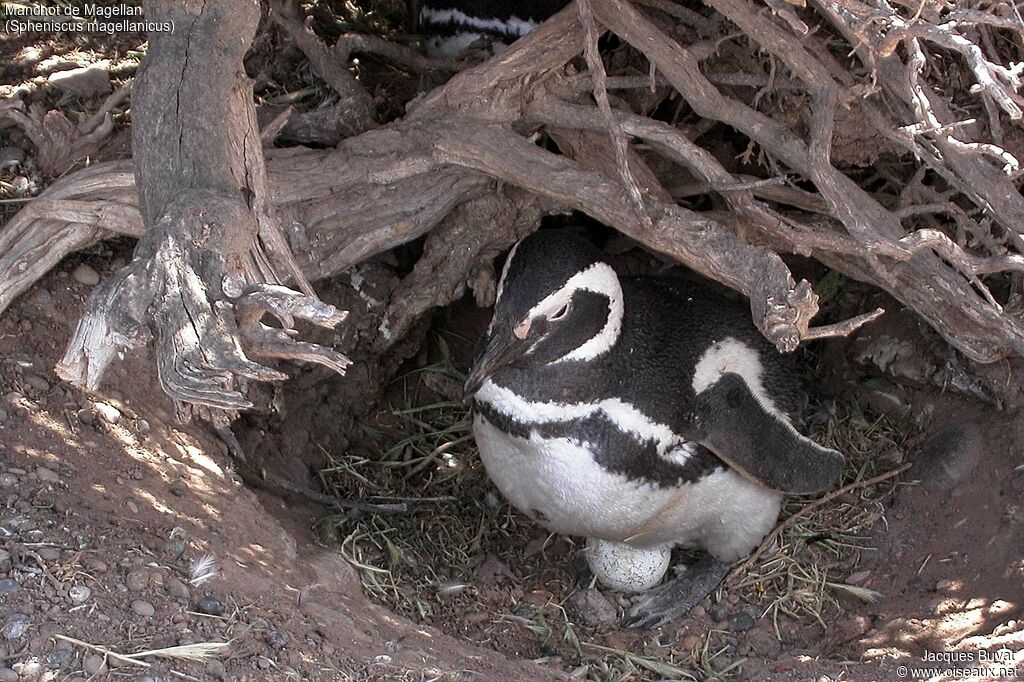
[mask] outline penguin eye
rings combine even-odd
[[[571,308],[571,304],[568,302],[560,308],[552,315],[547,318],[551,321],[556,321],[561,319],[565,317],[568,313]]]

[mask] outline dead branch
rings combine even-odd
[[[65,379],[92,388],[97,386],[116,350],[141,343],[141,330],[152,320],[158,342],[157,361],[161,386],[175,401],[232,412],[252,406],[238,385],[246,380],[275,381],[287,375],[248,360],[242,346],[259,355],[315,361],[341,372],[348,361],[333,351],[295,342],[281,330],[270,331],[258,322],[266,311],[289,323],[294,315],[328,327],[343,319],[343,314],[317,301],[287,247],[268,197],[266,176],[249,85],[240,62],[249,41],[238,37],[253,36],[259,15],[258,3],[241,0],[193,9],[182,4],[150,3],[146,13],[173,21],[180,31],[152,36],[150,50],[135,87],[133,135],[140,211],[146,227],[132,263],[94,291],[67,351],[55,371]],[[202,121],[225,121],[222,135],[210,135]],[[297,282],[306,296],[283,288],[281,273]]]
[[[278,0],[271,3],[269,9],[271,18],[284,30],[306,56],[315,72],[336,91],[341,100],[332,107],[337,113],[339,139],[356,135],[374,126],[375,110],[372,96],[367,92],[348,69],[346,54],[341,57],[323,44],[311,29],[308,20],[303,19],[303,11],[297,0]]]
[[[209,315],[218,335],[237,339],[237,348],[210,346],[216,360],[191,355],[201,335],[170,340],[161,350],[206,367],[198,377],[183,375],[182,366],[166,365],[183,395],[210,398],[199,389],[215,384],[238,402],[243,379],[271,376],[245,362],[261,353],[317,361],[341,370],[344,360],[293,341],[289,329],[293,310],[312,310],[308,282],[334,275],[395,246],[426,235],[425,252],[411,275],[391,295],[383,325],[394,336],[379,341],[378,354],[432,307],[449,302],[471,283],[485,303],[494,284],[490,260],[544,213],[575,208],[749,296],[755,324],[781,349],[793,349],[802,340],[847,334],[878,315],[877,310],[822,328],[810,327],[817,298],[807,282],[795,282],[776,252],[806,253],[847,275],[880,286],[924,317],[970,359],[986,362],[1024,352],[1024,324],[1004,310],[990,285],[992,276],[1021,272],[1024,202],[1007,168],[1021,153],[983,136],[983,127],[954,116],[951,95],[930,83],[929,56],[922,41],[939,45],[915,27],[925,21],[967,39],[969,23],[1021,32],[1003,21],[986,22],[973,15],[946,16],[928,11],[909,19],[881,0],[869,7],[856,0],[818,0],[814,10],[799,15],[777,3],[769,10],[747,0],[709,0],[709,17],[662,0],[643,0],[660,11],[647,13],[624,1],[588,0],[553,17],[532,35],[485,64],[459,72],[444,86],[410,103],[408,116],[340,141],[334,150],[266,149],[267,177],[263,181],[260,145],[248,115],[230,119],[254,134],[234,141],[242,163],[214,163],[230,172],[211,175],[212,192],[188,195],[198,214],[185,209],[169,215],[167,196],[155,215],[143,185],[142,220],[125,165],[97,168],[55,184],[0,234],[0,309],[68,251],[114,233],[141,234],[143,224],[190,236],[224,256],[223,261],[189,260],[174,273],[182,307]],[[350,87],[345,61],[355,51],[373,52],[414,69],[434,67],[375,38],[346,36],[327,49],[296,17],[283,18],[285,28],[336,88]],[[616,72],[593,49],[595,36],[609,28],[649,60],[638,69]],[[868,189],[863,167],[851,161],[844,136],[863,136],[897,161],[878,162],[872,170],[882,189]],[[124,305],[125,317],[95,330],[96,338],[133,339],[152,308]],[[715,146],[709,131],[727,129],[751,142],[742,163]],[[715,192],[729,210],[692,212],[672,199],[692,192]],[[152,271],[132,270],[119,283],[160,300],[165,282],[151,283]],[[976,97],[993,130],[1011,113],[982,87]],[[188,253],[184,242],[147,236],[150,257]],[[1007,93],[1015,89],[1011,69],[983,51],[989,70]],[[659,121],[647,116],[671,88],[678,117]],[[826,43],[835,30],[850,46],[856,58],[840,62]],[[239,223],[243,237],[224,244],[220,224]],[[141,177],[168,170],[139,155]],[[534,143],[542,130],[559,146],[560,156]],[[270,328],[258,320],[267,312],[278,315],[285,329]],[[484,234],[482,213],[494,212],[494,233]],[[116,291],[97,288],[97,298],[117,303]],[[212,285],[201,297],[188,273]],[[304,292],[283,294],[278,287],[293,281]],[[904,48],[885,55],[885,41],[895,39]],[[230,185],[213,182],[215,176],[245,179]],[[209,234],[192,225],[210,215]],[[242,202],[231,190],[247,186]]]
[[[48,111],[40,105],[34,105],[25,110],[20,100],[14,100],[5,108],[4,115],[12,122],[22,127],[36,149],[36,163],[41,171],[48,176],[59,176],[71,169],[78,160],[95,153],[113,130],[114,123],[109,112],[126,100],[130,90],[130,85],[124,85],[108,96],[98,110],[77,124],[73,124],[61,111]]]

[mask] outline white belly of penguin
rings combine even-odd
[[[584,446],[565,438],[543,439],[534,431],[528,439],[508,435],[477,414],[473,430],[487,473],[512,505],[552,531],[649,547],[668,544],[698,545],[724,560],[733,560],[749,552],[774,525],[782,496],[731,471],[719,471],[695,482],[666,487],[633,480],[600,466]]]

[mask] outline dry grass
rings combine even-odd
[[[893,479],[841,495],[827,504],[799,517],[743,576],[733,576],[725,588],[740,593],[743,599],[764,606],[763,614],[771,617],[778,633],[778,618],[783,615],[796,619],[813,618],[824,626],[826,619],[840,610],[839,597],[848,595],[866,602],[878,601],[880,593],[843,582],[844,577],[856,572],[863,553],[873,551],[869,537],[886,527],[885,515],[889,502],[899,483]],[[919,438],[919,428],[909,417],[899,420],[865,415],[855,403],[818,405],[812,411],[810,432],[816,441],[844,453],[848,459],[841,481],[841,487],[870,479],[902,464],[909,445]],[[786,500],[780,523],[798,512],[808,501],[804,498],[790,498]]]
[[[358,572],[368,595],[403,615],[512,654],[555,665],[579,679],[607,682],[623,680],[688,680],[736,677],[744,662],[735,652],[735,635],[714,629],[702,633],[703,644],[694,651],[683,651],[669,634],[600,632],[575,624],[561,605],[577,588],[570,566],[579,546],[549,535],[538,550],[543,531],[510,509],[488,482],[471,438],[468,407],[435,391],[462,384],[442,341],[438,360],[396,378],[390,392],[391,406],[372,424],[363,424],[363,439],[380,443],[380,452],[336,454],[323,476],[326,487],[339,496],[377,502],[406,501],[412,504],[408,514],[344,514],[323,518],[317,527],[324,542],[334,542]],[[825,623],[842,610],[842,596],[871,600],[875,593],[843,581],[858,569],[863,554],[871,551],[870,536],[884,530],[886,506],[897,484],[891,480],[847,493],[800,517],[758,559],[751,569],[720,587],[713,599],[735,598],[758,607],[777,626],[784,619]],[[811,431],[817,441],[844,452],[849,457],[842,484],[869,479],[898,465],[917,429],[910,423],[867,417],[854,404],[818,405],[812,410]],[[496,574],[479,575],[482,562],[496,559],[514,575],[507,580]],[[809,502],[805,498],[789,498],[780,523]],[[510,639],[530,643],[526,650],[508,648]],[[528,599],[536,590],[546,591],[542,600]],[[564,552],[551,549],[560,541]]]

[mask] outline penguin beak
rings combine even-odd
[[[484,382],[499,370],[513,363],[525,354],[529,349],[531,345],[525,338],[521,339],[505,324],[495,326],[492,337],[483,353],[478,359],[470,371],[464,387],[464,400],[469,398],[476,393]]]

